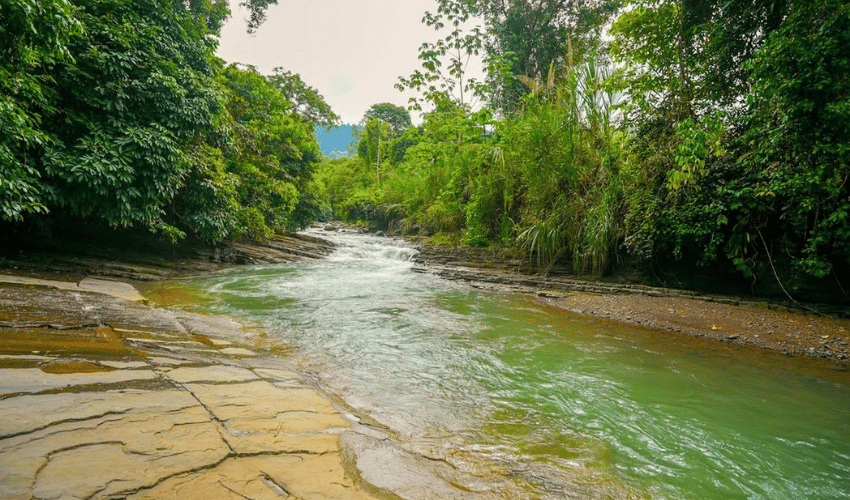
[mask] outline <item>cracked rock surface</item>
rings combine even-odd
[[[340,437],[351,425],[327,398],[315,390],[279,358],[264,355],[244,343],[245,333],[230,320],[150,308],[110,294],[134,297],[126,288],[112,284],[95,292],[78,287],[19,280],[12,284],[0,284],[0,499],[233,499],[370,499],[341,458]]]
[[[72,283],[42,282],[33,278],[4,280],[0,274],[0,500],[155,499],[203,500],[234,499],[409,499],[531,499],[527,485],[500,465],[427,444],[409,442],[385,426],[324,395],[277,354],[280,349],[228,318],[150,307],[129,299],[136,295],[126,286],[85,279],[87,289]]]

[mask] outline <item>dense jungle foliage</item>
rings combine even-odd
[[[312,172],[321,157],[313,132],[315,125],[332,125],[338,120],[319,94],[296,75],[279,68],[272,76],[262,76],[252,67],[228,65],[214,56],[219,30],[229,14],[226,2],[197,0],[4,0],[0,5],[0,202],[0,217],[12,231],[36,225],[91,223],[115,228],[146,228],[176,240],[190,234],[210,243],[245,235],[256,237],[307,224],[323,210],[312,186]],[[260,22],[269,0],[248,2],[253,28]]]
[[[7,235],[60,221],[124,228],[145,228],[176,240],[190,235],[208,243],[292,229],[332,215],[473,246],[499,246],[543,267],[567,263],[575,272],[603,275],[625,261],[642,263],[648,276],[661,281],[707,268],[715,276],[752,285],[754,290],[798,296],[817,288],[844,299],[850,268],[850,6],[843,0],[441,0],[422,20],[443,35],[420,49],[421,70],[400,79],[397,88],[419,90],[409,109],[423,112],[423,123],[413,126],[408,110],[387,103],[375,104],[364,117],[349,158],[321,159],[313,130],[339,121],[315,89],[284,68],[263,76],[251,67],[226,64],[214,56],[219,30],[229,14],[226,2],[205,0],[1,0],[0,11],[0,216]],[[252,30],[263,21],[270,0],[249,0]],[[487,71],[482,81],[466,72],[470,58],[483,58]]]
[[[365,118],[362,142],[374,147],[380,136],[382,152],[326,162],[319,171],[337,216],[378,221],[402,232],[432,235],[470,245],[499,245],[526,256],[544,267],[566,262],[578,273],[604,274],[624,260],[641,262],[650,277],[666,283],[674,269],[679,277],[707,267],[715,277],[750,284],[755,291],[796,295],[818,289],[843,301],[850,272],[850,56],[850,5],[840,0],[713,1],[663,0],[546,0],[539,2],[484,0],[445,0],[423,22],[453,29],[446,37],[421,48],[422,70],[400,80],[399,87],[419,89],[425,97],[411,106],[425,111],[423,125],[389,133]],[[482,55],[488,67],[487,82],[469,80],[463,70],[468,56]],[[475,15],[485,26],[467,32],[460,28]]]

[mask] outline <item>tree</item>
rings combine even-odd
[[[749,91],[749,78],[746,63],[763,44],[769,35],[780,26],[786,11],[786,1],[756,2],[749,0],[667,0],[661,1],[633,0],[627,3],[630,8],[617,19],[610,31],[614,35],[611,54],[624,66],[618,77],[620,88],[627,88],[637,110],[645,117],[667,117],[677,121],[712,113],[719,108],[732,111],[740,108],[741,99]]]
[[[479,0],[487,27],[486,49],[489,54],[508,58],[511,62],[509,75],[489,74],[488,82],[493,92],[493,106],[506,111],[514,111],[520,99],[529,92],[515,77],[546,78],[550,70],[568,64],[567,57],[576,61],[583,60],[587,55],[597,52],[601,43],[601,31],[622,4],[624,0],[544,0],[540,1],[518,0]]]
[[[615,53],[626,66],[620,79],[636,105],[631,116],[636,132],[633,145],[635,176],[628,219],[630,249],[644,256],[688,258],[699,264],[719,263],[756,282],[775,281],[788,296],[807,281],[845,274],[850,270],[850,229],[846,179],[850,176],[845,138],[850,134],[850,115],[846,110],[847,82],[850,60],[843,49],[849,43],[850,15],[845,1],[825,0],[754,2],[744,0],[699,2],[672,0],[661,2],[636,2],[613,26]]]
[[[850,44],[850,5],[840,0],[789,1],[788,16],[779,29],[771,33],[763,49],[755,53],[747,68],[752,74],[752,91],[747,99],[752,111],[744,120],[745,133],[741,146],[745,152],[740,161],[747,174],[732,192],[741,209],[747,230],[782,242],[782,253],[788,255],[797,269],[816,277],[825,277],[839,269],[845,274],[850,268],[850,147],[847,140],[850,135],[850,55],[846,49]],[[751,196],[760,202],[750,205]],[[762,248],[769,253],[766,242]]]
[[[227,148],[228,138],[222,127],[222,90],[216,78],[221,69],[214,55],[219,30],[230,13],[228,3],[215,0],[9,0],[0,4],[0,181],[0,219],[26,223],[28,214],[51,213],[116,227],[144,227],[176,238],[197,227],[203,238],[216,241],[233,229],[234,219],[227,214],[234,206],[233,174],[227,172],[221,148]],[[296,176],[310,164],[308,149],[294,147],[281,166]],[[246,0],[258,23],[265,8],[277,0]],[[310,142],[309,133],[294,142]],[[309,86],[297,89],[308,95]]]
[[[435,43],[423,44],[419,54],[426,72],[420,71],[401,81],[398,88],[414,88],[424,92],[426,101],[449,98],[476,107],[475,99],[486,98],[494,110],[513,112],[521,97],[529,91],[516,77],[545,78],[551,68],[565,65],[568,57],[579,60],[599,49],[602,31],[625,0],[440,0],[436,15],[427,12],[422,22],[438,30],[450,25],[452,30],[442,39]],[[468,63],[480,57],[486,68],[486,82],[465,79]],[[464,30],[471,22],[484,22],[480,25]],[[442,68],[445,60],[448,67]]]
[[[327,128],[337,127],[341,118],[335,114],[318,91],[304,82],[299,75],[278,66],[268,79],[285,97],[292,105],[294,111],[305,120],[316,126]]]
[[[237,179],[235,204],[240,224],[235,230],[244,232],[252,236],[263,236],[273,232],[305,225],[316,207],[308,206],[312,201],[304,196],[308,191],[314,168],[321,158],[312,123],[299,115],[285,94],[279,90],[274,77],[264,77],[254,67],[234,65],[226,67],[222,74],[224,87],[228,92],[226,102],[226,125],[230,132],[229,142],[223,148],[226,171]]]
[[[399,136],[406,130],[412,126],[412,124],[409,112],[405,108],[389,103],[379,103],[371,106],[364,115],[362,123],[366,122],[370,119],[377,119],[389,125],[390,138],[395,138]]]
[[[248,33],[255,33],[266,19],[266,11],[269,6],[276,5],[278,0],[240,0],[239,5],[248,9],[249,13],[248,24]]]
[[[402,134],[412,126],[410,115],[406,109],[389,103],[379,103],[371,106],[364,115],[360,127],[361,132],[358,136],[357,154],[369,163],[376,163],[378,159],[379,142],[384,141],[384,147],[387,151],[383,152],[382,162],[401,163],[407,148],[412,145],[411,141],[401,139]],[[382,132],[378,134],[379,127]]]
[[[39,160],[43,181],[50,186],[47,205],[77,216],[93,216],[113,226],[139,225],[179,234],[174,227],[163,221],[164,207],[177,193],[190,166],[184,145],[203,136],[210,128],[220,105],[213,89],[212,43],[198,27],[196,19],[182,4],[164,0],[80,0],[78,16],[86,29],[69,38],[68,46],[74,60],[58,64],[53,72],[55,112],[42,120],[42,127],[53,139]]]
[[[47,0],[36,2],[25,0],[8,0],[0,4],[0,220],[22,220],[27,214],[47,211],[46,188],[43,182],[37,158],[51,140],[41,127],[42,116],[53,111],[51,92],[52,78],[48,70],[57,64],[71,59],[68,45],[70,38],[79,34],[82,28],[76,17],[72,5],[66,0]]]
[[[624,65],[620,72],[619,78],[628,89],[629,96],[636,110],[647,116],[660,114],[674,123],[694,115],[693,104],[694,95],[693,84],[697,64],[696,57],[686,48],[695,46],[693,39],[700,35],[701,25],[686,30],[684,0],[669,0],[659,3],[640,0],[631,3],[632,9],[622,14],[612,27],[611,32],[615,37],[611,53]]]
[[[410,98],[410,108],[421,111],[426,103],[434,108],[456,102],[462,109],[470,110],[476,107],[487,92],[487,85],[468,75],[468,65],[484,53],[484,37],[480,24],[467,29],[464,27],[480,13],[480,9],[474,0],[440,0],[436,15],[426,11],[422,22],[438,31],[448,24],[452,27],[444,37],[432,43],[423,43],[419,50],[419,58],[422,63],[422,70],[416,70],[409,78],[401,77],[395,87],[402,91],[410,89],[421,93],[421,97]],[[488,56],[484,61],[490,73],[500,71],[501,60]]]
[[[377,184],[380,185],[381,181],[382,161],[387,164],[389,155],[384,150],[388,149],[391,129],[389,123],[386,123],[377,118],[368,118],[364,117],[365,122],[363,126],[363,132],[360,144],[358,146],[358,154],[362,158],[370,165],[374,164],[375,166]]]

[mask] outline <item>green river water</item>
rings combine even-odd
[[[201,308],[254,320],[270,332],[273,341],[290,346],[303,369],[315,374],[324,389],[410,439],[432,439],[465,454],[504,464],[505,469],[529,483],[539,497],[714,499],[850,499],[850,375],[820,363],[576,316],[541,304],[528,297],[477,291],[410,270],[414,251],[393,240],[353,234],[333,234],[340,248],[327,260],[293,265],[240,268],[177,284],[205,297]]]

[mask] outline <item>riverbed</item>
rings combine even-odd
[[[407,447],[462,469],[491,464],[534,489],[541,498],[850,498],[850,375],[807,360],[684,336],[659,335],[657,331],[581,316],[523,295],[478,290],[431,275],[412,272],[414,250],[402,241],[350,233],[322,234],[337,243],[337,250],[325,260],[292,264],[235,268],[200,278],[160,283],[145,289],[145,296],[184,294],[196,309],[244,318],[264,328],[263,343],[285,347],[301,371],[353,410],[392,430]]]

